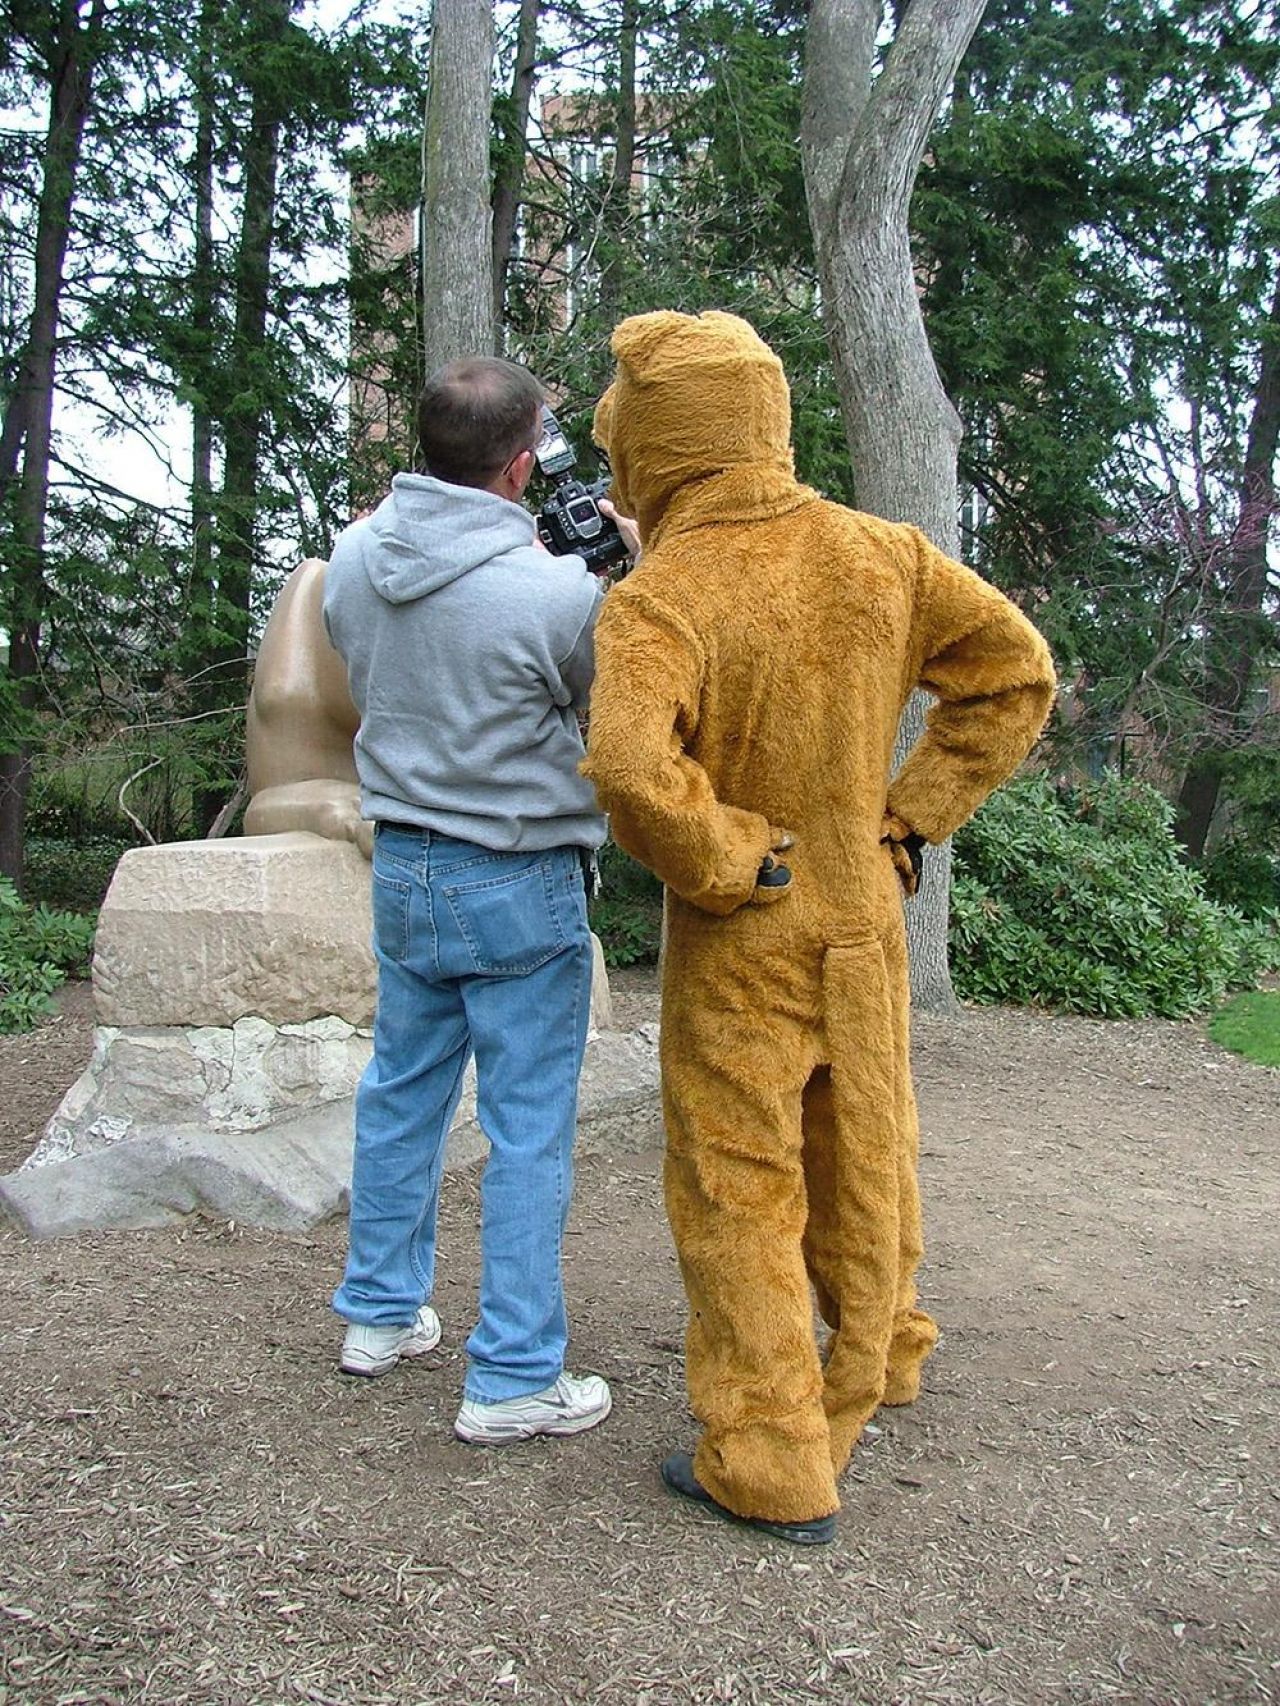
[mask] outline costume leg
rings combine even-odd
[[[580,861],[572,848],[528,856],[496,855],[494,860],[440,879],[445,908],[438,910],[443,956],[451,952],[447,937],[456,925],[474,968],[461,987],[476,1054],[478,1119],[491,1146],[482,1181],[480,1306],[478,1322],[469,1338],[465,1396],[474,1402],[493,1403],[543,1390],[563,1371],[567,1329],[561,1271],[562,1237],[571,1199],[578,1084],[590,1013],[592,958]]]
[[[919,1395],[922,1365],[938,1340],[938,1327],[930,1315],[916,1306],[915,1272],[923,1251],[921,1209],[918,1182],[918,1119],[908,1084],[908,1104],[902,1121],[903,1137],[899,1153],[899,1259],[898,1290],[893,1333],[887,1361],[886,1383],[882,1402],[890,1406],[913,1403]]]
[[[831,1514],[837,1505],[808,1282],[801,1248],[806,1206],[800,1147],[800,1095],[813,1063],[814,1027],[802,1019],[763,1009],[757,971],[741,977],[742,990],[727,990],[724,964],[714,991],[692,987],[697,975],[671,961],[667,965],[666,987],[680,989],[679,999],[664,1004],[662,1067],[668,1144],[665,1168],[666,1201],[689,1302],[687,1374],[691,1406],[706,1429],[694,1457],[696,1478],[714,1498],[741,1516],[801,1521]]]
[[[910,1002],[904,997],[895,1003],[895,1064],[899,1143],[899,1273],[894,1329],[888,1357],[884,1404],[899,1405],[913,1402],[919,1394],[922,1365],[936,1343],[939,1330],[931,1317],[917,1306],[915,1275],[923,1250],[921,1205],[918,1181],[919,1120],[910,1069]],[[905,991],[908,975],[905,940],[895,936],[884,944],[890,985]]]
[[[436,1222],[445,1140],[458,1100],[471,1045],[458,985],[438,976],[426,888],[411,859],[390,856],[379,836],[373,871],[374,948],[379,971],[373,1056],[357,1091],[348,1259],[344,1279],[333,1300],[336,1311],[350,1321],[371,1325],[408,1325],[433,1290]]]
[[[812,1199],[804,1249],[824,1317],[835,1329],[825,1369],[823,1400],[829,1423],[832,1463],[837,1475],[842,1472],[862,1428],[882,1400],[898,1299],[901,1176],[896,1047],[884,953],[879,941],[828,949],[823,974],[824,1005],[832,1065],[812,1078],[806,1088],[804,1146]]]

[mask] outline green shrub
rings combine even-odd
[[[1220,844],[1200,865],[1206,893],[1214,901],[1234,907],[1249,918],[1260,918],[1280,908],[1280,858],[1238,837],[1232,837]]]
[[[49,996],[63,983],[67,974],[87,975],[96,920],[23,902],[10,880],[0,877],[0,1032],[25,1031],[54,1008]]]
[[[600,852],[601,891],[590,907],[591,927],[600,938],[607,965],[619,967],[656,961],[660,945],[662,914],[662,885],[651,873],[610,841]]]
[[[215,717],[116,734],[84,721],[43,725],[42,753],[33,773],[28,811],[28,835],[68,840],[117,839],[133,844],[138,839],[136,818],[156,842],[181,840],[203,833],[205,795],[230,796],[244,752],[244,714],[241,708]]]
[[[1207,898],[1199,874],[1182,863],[1172,832],[1172,808],[1154,788],[1111,778],[1089,790],[1059,791],[1044,777],[1027,775],[995,795],[956,837],[951,927],[951,965],[957,993],[973,1001],[1037,1005],[1110,1017],[1183,1017],[1217,1004],[1228,989],[1249,986],[1279,958],[1276,916],[1252,920]]]
[[[42,837],[79,840],[86,837],[119,836],[127,832],[127,822],[115,806],[115,793],[129,771],[120,771],[119,763],[109,763],[96,757],[73,763],[50,764],[47,768],[37,767],[33,776],[26,821],[28,839]]]
[[[598,853],[601,893],[613,899],[646,901],[661,908],[663,889],[657,877],[613,842],[608,840]]]
[[[618,967],[653,962],[657,959],[661,935],[661,904],[611,899],[602,896],[592,904],[590,911],[591,927],[600,938],[607,966]]]
[[[99,908],[120,857],[135,844],[132,840],[110,836],[96,835],[75,839],[50,836],[28,836],[25,851],[24,887],[31,900],[77,912],[92,912]]]

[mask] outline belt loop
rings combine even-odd
[[[596,898],[600,887],[600,877],[598,859],[595,850],[580,845],[578,852],[582,873],[586,898],[589,903]]]

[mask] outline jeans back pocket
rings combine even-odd
[[[406,880],[388,875],[375,865],[373,869],[372,902],[374,943],[378,952],[389,961],[400,964],[409,960],[411,948],[410,927],[410,883]]]
[[[544,964],[567,947],[571,941],[556,895],[556,855],[548,854],[521,868],[466,882],[441,882],[444,897],[477,974],[502,976],[524,975]]]

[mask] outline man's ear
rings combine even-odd
[[[533,448],[519,454],[510,464],[508,472],[513,490],[513,496],[517,499],[522,496],[529,483],[535,468],[535,454]]]

